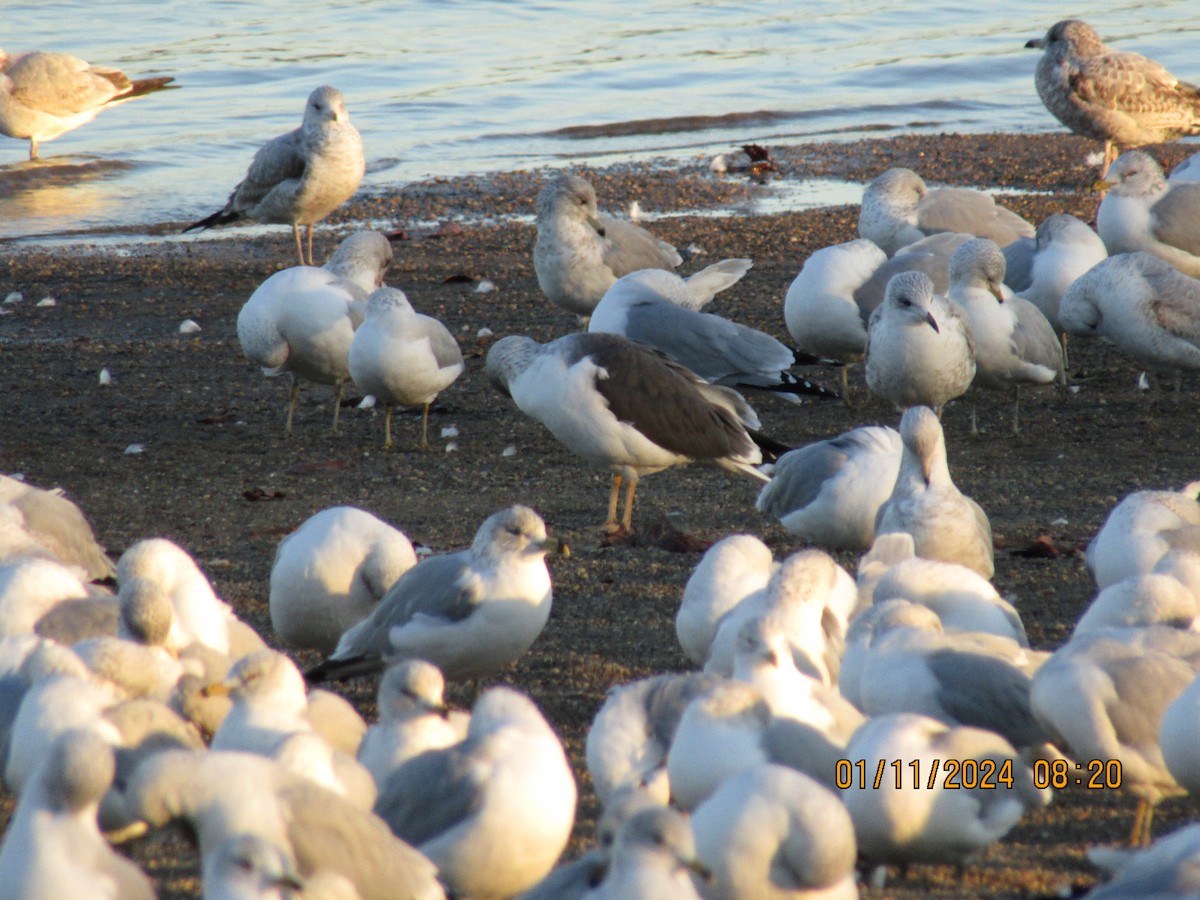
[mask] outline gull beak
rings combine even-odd
[[[933,317],[932,313],[927,313],[925,319],[926,322],[932,327],[934,331],[940,334],[940,329],[935,318]]]
[[[988,291],[1001,303],[1005,303],[1002,285],[1000,283],[992,282],[988,282]]]
[[[1025,48],[1030,49],[1043,49],[1045,46],[1045,38],[1036,38],[1026,41]]]
[[[780,665],[777,653],[773,649],[766,654],[765,660],[772,666],[777,668]]]
[[[547,553],[551,553],[561,558],[570,558],[571,554],[570,547],[563,539],[548,538],[544,543]]]
[[[931,478],[932,461],[930,458],[922,459],[921,466],[922,473],[926,486],[929,486]]]
[[[590,216],[586,219],[588,223],[599,236],[603,237],[607,234],[605,228],[598,218]]]
[[[227,682],[223,681],[214,683],[204,686],[200,691],[201,697],[228,696],[231,692],[232,686]]]
[[[1115,186],[1116,182],[1103,179],[1099,179],[1091,187],[1092,192],[1100,192],[1105,191]]]
[[[707,883],[713,881],[713,872],[698,859],[691,859],[689,860],[680,860],[683,866],[692,872],[703,881]]]

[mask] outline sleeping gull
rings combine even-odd
[[[288,900],[305,887],[288,855],[280,846],[258,834],[245,833],[231,836],[202,858],[202,881],[205,900]]]
[[[86,600],[93,595],[90,587],[82,581],[78,570],[56,560],[39,556],[22,556],[0,564],[0,637],[34,632],[38,622],[60,604],[74,600]]]
[[[439,878],[455,896],[510,897],[536,884],[550,871],[567,844],[574,821],[577,790],[562,744],[533,702],[515,690],[501,686],[484,692],[474,707],[464,742],[417,756],[392,773],[382,786],[375,810],[398,836],[419,848],[438,868]]]
[[[1100,591],[1090,603],[1077,622],[1072,633],[1077,636],[1101,629],[1162,625],[1192,631],[1200,631],[1200,598],[1174,576],[1158,571],[1133,575],[1109,585]],[[1199,563],[1200,558],[1192,555]]]
[[[231,668],[226,678],[208,686],[208,694],[227,694],[233,698],[232,707],[213,737],[212,746],[213,750],[232,750],[272,756],[283,739],[292,734],[312,730],[308,715],[308,702],[304,678],[290,658],[272,649],[263,649],[242,658]]]
[[[1200,371],[1200,279],[1186,275],[1156,256],[1139,252],[1120,254],[1103,261],[1077,280],[1064,295],[1059,316],[1066,331],[1082,335],[1098,334],[1153,370],[1175,373],[1177,388],[1181,371]]]
[[[1200,824],[1190,824],[1181,827],[1157,840],[1149,847],[1137,850],[1109,847],[1091,847],[1087,854],[1089,863],[1111,873],[1111,879],[1089,891],[1087,896],[1096,900],[1125,900],[1136,897],[1152,897],[1158,900],[1185,900],[1200,893]]]
[[[702,879],[708,878],[708,870],[696,857],[695,841],[687,817],[668,807],[652,807],[638,812],[621,825],[612,848],[610,865],[604,880],[594,889],[583,896],[586,900],[701,900],[692,873]]]
[[[804,358],[768,334],[710,313],[697,311],[688,307],[691,296],[686,282],[673,272],[647,268],[621,277],[608,290],[593,311],[586,331],[618,334],[661,351],[708,382],[746,390],[768,392],[799,404],[803,396],[832,397],[833,393],[789,371],[793,365],[818,361],[812,357]]]
[[[1097,214],[1097,229],[1110,255],[1143,251],[1161,258],[1185,274],[1195,278],[1200,277],[1200,183],[1180,180],[1170,181],[1164,179],[1161,167],[1149,154],[1136,150],[1126,152],[1113,163],[1104,179],[1096,184],[1097,188],[1109,188]]]
[[[184,232],[235,222],[244,218],[270,223],[284,223],[292,225],[300,265],[314,265],[312,246],[312,226],[330,214],[355,193],[366,170],[361,137],[350,121],[341,92],[331,86],[320,86],[308,96],[301,127],[272,139],[257,151],[244,178],[234,189],[222,210],[187,227]],[[305,225],[308,251],[306,259],[300,236],[300,225]]]
[[[448,681],[464,681],[488,676],[523,656],[542,631],[550,612],[552,593],[545,555],[558,544],[547,536],[545,523],[532,509],[515,505],[491,515],[480,525],[470,549],[428,558],[401,576],[370,615],[344,633],[332,656],[305,674],[310,682],[374,673],[383,668],[386,658],[423,658],[438,666]]]
[[[975,501],[961,493],[954,484],[948,468],[944,434],[938,418],[926,407],[912,407],[902,417],[900,431],[904,449],[898,477],[891,496],[880,508],[876,522],[876,535],[899,531],[912,534],[917,556],[961,564],[990,579],[994,573],[992,533],[987,516]]]
[[[464,369],[462,353],[452,334],[438,319],[415,312],[402,290],[383,286],[370,295],[367,301],[364,318],[349,346],[347,361],[350,375],[359,388],[385,405],[385,450],[392,447],[391,420],[395,405],[423,407],[421,448],[428,449],[428,419],[430,406],[439,393],[456,380]]]
[[[1168,180],[1175,181],[1200,181],[1200,153],[1194,153],[1176,165],[1171,171]]]
[[[662,354],[615,334],[586,333],[569,335],[543,345],[526,336],[509,336],[495,343],[487,354],[487,374],[495,387],[510,396],[523,412],[545,425],[553,435],[586,460],[613,469],[613,481],[605,530],[631,530],[633,496],[639,477],[687,462],[708,461],[728,470],[767,480],[755,467],[764,458],[751,430],[759,427],[757,416],[739,394],[726,387],[714,386]],[[622,480],[628,483],[622,525],[617,525],[617,502]]]
[[[0,845],[0,881],[7,897],[89,897],[128,900],[149,900],[155,896],[151,882],[134,863],[113,851],[97,827],[97,812],[100,800],[112,782],[115,770],[114,752],[108,742],[90,731],[68,730],[56,739],[20,797]]]
[[[300,379],[336,385],[337,391],[334,404],[333,429],[336,434],[344,383],[350,378],[347,356],[355,331],[363,321],[366,296],[381,286],[384,273],[392,261],[392,250],[386,238],[378,232],[360,232],[347,237],[323,268],[301,265],[274,273],[255,290],[237,315],[237,335],[246,358],[261,367],[267,377],[290,372],[292,381],[286,428],[290,435]]]
[[[890,495],[899,471],[902,449],[899,433],[888,427],[864,426],[827,440],[817,442],[785,453],[775,463],[771,481],[762,488],[756,502],[759,511],[779,520],[783,526],[807,544],[835,550],[868,550],[874,539],[874,525],[878,508]]]
[[[865,351],[866,379],[870,390],[903,410],[918,404],[932,407],[939,417],[945,404],[966,392],[975,374],[974,349],[966,316],[955,306],[933,292],[933,282],[921,272],[906,272],[894,276],[888,285],[883,304],[871,314]]]
[[[115,574],[115,566],[103,547],[97,543],[92,529],[79,507],[56,490],[43,490],[6,475],[0,476],[0,561],[18,549],[9,545],[9,540],[15,536],[8,528],[16,528],[28,543],[20,548],[20,553],[35,548],[67,565],[80,567],[88,580],[102,580]]]
[[[186,822],[199,840],[201,854],[206,858],[233,835],[255,834],[279,846],[295,862],[300,878],[307,879],[332,871],[351,882],[361,900],[386,900],[400,896],[423,900],[445,898],[431,861],[391,833],[384,822],[333,792],[289,771],[273,760],[251,754],[222,751],[166,751],[140,765],[125,795],[131,814],[154,828],[176,821]]]
[[[675,623],[677,636],[685,655],[696,665],[703,665],[708,656],[709,648],[720,618],[744,598],[765,588],[775,567],[772,552],[759,538],[748,534],[735,534],[723,538],[708,549],[690,575],[684,589]]]
[[[39,142],[48,141],[89,122],[105,109],[165,88],[174,79],[170,76],[131,80],[119,69],[89,65],[83,60],[64,53],[33,51],[11,55],[0,49],[0,132],[10,137],[30,140],[29,160],[38,160]]]
[[[858,224],[860,237],[872,240],[891,257],[901,248],[937,232],[960,232],[990,238],[1002,246],[1035,233],[1034,226],[1018,215],[998,205],[988,192],[967,188],[945,187],[930,190],[917,172],[904,168],[892,168],[877,176],[865,189]]]
[[[1121,500],[1110,512],[1101,528],[1088,545],[1085,555],[1085,564],[1101,590],[1131,576],[1152,571],[1163,556],[1180,544],[1198,546],[1200,541],[1200,481],[1193,481],[1179,490],[1145,490],[1132,492]]]
[[[1012,388],[1014,399],[1012,428],[1014,435],[1019,433],[1019,400],[1021,385],[1044,385],[1060,379],[1064,371],[1062,349],[1050,323],[1033,303],[1015,296],[1004,284],[1005,258],[999,247],[989,239],[979,238],[965,243],[955,251],[950,262],[951,285],[949,299],[966,314],[975,351],[976,372],[972,383],[984,388],[1001,389]],[[977,433],[975,405],[972,401],[972,435]]]
[[[596,195],[591,183],[581,176],[563,173],[546,184],[537,197],[537,238],[534,250],[534,263],[539,286],[552,302],[582,317],[588,317],[600,299],[617,278],[641,269],[652,268],[673,270],[683,261],[673,246],[655,238],[639,226],[598,212]]]
[[[691,816],[698,857],[713,874],[712,884],[704,887],[704,895],[712,900],[736,900],[750,897],[777,900],[855,900],[859,895],[855,872],[856,850],[853,823],[838,797],[810,777],[780,765],[768,764],[747,769],[727,779]]]
[[[315,649],[326,654],[334,649],[343,632],[367,616],[397,579],[418,562],[411,543],[401,531],[365,510],[341,505],[316,512],[278,544],[270,576],[269,610],[272,628],[289,646]]]
[[[1079,19],[1057,21],[1043,38],[1027,41],[1026,48],[1045,49],[1034,74],[1037,91],[1048,111],[1075,133],[1105,142],[1104,169],[1108,168],[1120,147],[1136,147],[1200,133],[1200,88],[1179,80],[1158,63],[1136,53],[1114,50],[1103,43],[1094,29]]]

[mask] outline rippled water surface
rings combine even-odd
[[[89,125],[42,146],[42,162],[27,163],[27,143],[0,137],[0,237],[191,221],[220,207],[262,141],[298,125],[308,91],[324,82],[341,88],[367,148],[369,191],[420,179],[584,161],[596,165],[651,156],[684,159],[714,154],[745,142],[798,142],[911,131],[1047,131],[1061,128],[1039,102],[1031,80],[1038,53],[1023,46],[1059,18],[1081,14],[1114,45],[1155,57],[1183,79],[1200,80],[1200,4],[1193,0],[1111,3],[1092,13],[1033,2],[952,4],[900,2],[639,2],[360,0],[352,3],[110,0],[101,3],[4,3],[2,39],[7,50],[52,49],[122,68],[133,77],[172,73],[181,88],[110,109]]]

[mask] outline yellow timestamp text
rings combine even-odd
[[[1081,786],[1090,790],[1119,789],[1122,785],[1122,765],[1119,759],[1093,759],[1079,762],[1063,759],[1046,760],[1038,758],[1033,765],[1033,778],[1035,786],[1039,789],[1049,787],[1060,790],[1070,785]]]
[[[902,791],[907,785],[915,789],[984,789],[1013,788],[1012,759],[944,759],[934,758],[906,760],[860,760],[838,759],[835,765],[835,783],[838,789],[856,788],[861,790],[891,788]]]

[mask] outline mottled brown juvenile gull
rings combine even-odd
[[[355,193],[366,170],[361,137],[350,121],[342,93],[332,86],[320,86],[308,96],[301,127],[271,140],[256,153],[244,178],[236,187],[224,207],[214,214],[187,227],[184,232],[235,222],[246,218],[269,223],[286,223],[292,226],[300,265],[314,265],[312,246],[312,226],[330,214]],[[301,241],[299,225],[306,226],[307,258]]]
[[[566,336],[543,345],[526,336],[509,336],[497,342],[487,353],[487,374],[495,387],[512,398],[523,412],[545,425],[564,445],[593,464],[610,467],[614,474],[605,530],[631,529],[633,495],[639,478],[679,464],[704,461],[766,481],[755,466],[762,462],[762,451],[751,430],[760,427],[755,412],[738,393],[729,388],[712,385],[663,354],[619,335],[585,333]],[[628,484],[622,524],[617,526],[617,502],[622,480]]]
[[[966,392],[975,374],[974,348],[966,316],[955,306],[934,293],[932,281],[921,272],[907,272],[895,275],[889,283],[883,304],[871,314],[865,351],[866,380],[871,391],[903,410],[918,404],[932,407],[939,417],[944,404]]]
[[[960,232],[990,238],[1002,247],[1022,237],[1032,237],[1035,232],[1034,226],[1020,216],[997,204],[990,194],[975,189],[951,187],[929,189],[917,172],[904,168],[891,168],[875,178],[865,189],[858,223],[859,235],[874,242],[890,256],[905,246],[937,232]]]
[[[1077,280],[1064,295],[1060,308],[1060,319],[1066,331],[1080,335],[1099,335],[1155,371],[1175,373],[1177,386],[1181,371],[1200,371],[1200,280],[1186,275],[1156,256],[1139,252],[1119,254],[1103,261]]]
[[[470,549],[428,558],[402,575],[369,616],[345,632],[330,658],[305,674],[311,682],[379,672],[389,658],[421,658],[436,664],[448,681],[461,681],[482,678],[519,659],[529,649],[546,624],[552,600],[551,580],[544,557],[557,543],[548,537],[543,519],[526,506],[514,506],[490,515],[480,526]]]
[[[1044,50],[1035,73],[1036,90],[1049,112],[1075,133],[1105,142],[1104,168],[1110,165],[1120,147],[1126,148],[1161,142],[1200,133],[1200,88],[1179,80],[1158,63],[1136,53],[1116,50],[1106,45],[1092,27],[1079,19],[1067,19],[1055,23],[1043,38],[1029,40],[1025,47]]]
[[[415,312],[402,290],[383,286],[370,295],[366,304],[365,317],[355,333],[349,347],[347,361],[350,375],[361,390],[385,405],[385,449],[392,448],[391,419],[395,405],[423,407],[421,448],[428,449],[428,420],[430,406],[439,393],[456,380],[464,369],[461,349],[451,333],[438,319]]]
[[[1111,255],[1142,251],[1158,256],[1189,276],[1200,277],[1200,183],[1192,181],[1167,181],[1158,162],[1147,153],[1135,150],[1124,153],[1113,163],[1104,179],[1096,187],[1109,189],[1097,214],[1097,229]]]
[[[976,372],[972,383],[982,388],[1002,390],[1012,387],[1014,399],[1012,431],[1019,434],[1019,401],[1021,385],[1044,385],[1060,379],[1064,371],[1062,350],[1052,325],[1034,304],[1016,296],[1004,284],[1005,258],[999,247],[989,239],[979,238],[965,243],[954,252],[950,262],[951,285],[948,299],[966,313],[975,351]],[[972,401],[972,434],[978,433],[974,405]]]
[[[0,559],[4,559],[12,552],[24,552],[35,547],[65,564],[80,567],[88,580],[101,580],[115,575],[115,566],[103,547],[97,543],[92,529],[78,506],[64,496],[60,490],[43,490],[6,475],[0,475],[0,520],[7,520],[8,525],[0,525]],[[10,546],[7,539],[16,536],[8,530],[10,526],[17,528],[29,543],[19,548]]]
[[[238,339],[247,360],[260,366],[267,377],[288,373],[292,376],[286,430],[290,434],[301,379],[336,386],[332,429],[336,434],[344,384],[351,378],[347,358],[353,335],[364,319],[366,297],[380,286],[394,255],[386,238],[378,232],[360,232],[347,237],[323,267],[300,265],[274,273],[258,287],[239,311],[237,322]]]
[[[582,317],[588,317],[603,295],[618,278],[641,269],[653,268],[674,270],[683,260],[671,245],[657,239],[637,225],[598,212],[596,195],[591,183],[581,176],[562,173],[546,184],[537,197],[537,238],[534,250],[534,263],[539,285],[552,302]]]
[[[368,615],[398,578],[418,562],[411,543],[401,531],[365,510],[340,505],[317,512],[279,542],[271,570],[269,604],[272,628],[290,646],[315,649],[326,654],[333,650],[344,631]]]
[[[773,394],[799,404],[804,397],[832,398],[837,395],[790,371],[791,366],[818,362],[817,358],[796,352],[768,334],[711,313],[701,312],[688,307],[691,296],[686,282],[672,272],[648,268],[622,277],[611,286],[592,312],[587,332],[617,334],[656,348],[710,383]]]
[[[712,873],[712,881],[704,886],[704,895],[712,900],[737,900],[750,897],[774,900],[855,900],[859,895],[855,872],[856,846],[852,821],[838,797],[807,775],[779,765],[769,764],[749,768],[729,778],[694,811],[691,822],[699,858]]]
[[[113,851],[98,829],[97,814],[100,800],[111,784],[116,767],[112,747],[104,739],[89,731],[69,730],[56,739],[21,795],[0,846],[0,880],[5,896],[25,898],[91,897],[112,900],[151,900],[156,895],[149,880],[135,864]]]
[[[790,531],[806,543],[826,549],[868,550],[874,539],[874,523],[879,506],[890,497],[899,470],[902,451],[900,436],[894,429],[880,426],[864,426],[827,440],[786,452],[775,463],[770,482],[762,488],[756,502],[758,510],[777,519]]]
[[[39,142],[48,141],[89,122],[105,109],[165,88],[174,78],[166,77],[131,80],[119,69],[91,65],[76,57],[62,53],[39,51],[10,54],[0,48],[0,132],[10,137],[30,140],[29,159],[36,160],[39,154]]]
[[[901,418],[900,432],[904,447],[899,474],[891,496],[880,508],[876,522],[876,535],[899,531],[912,535],[917,556],[961,564],[990,579],[994,573],[992,534],[987,516],[976,502],[962,494],[954,484],[948,468],[944,434],[940,422],[928,407],[912,407]]]
[[[439,877],[453,895],[486,898],[510,897],[532,887],[550,871],[567,844],[574,823],[577,788],[561,743],[531,699],[509,688],[496,687],[485,692],[473,708],[466,738],[461,744],[415,756],[390,775],[382,787],[376,810],[398,836],[417,847],[438,867]]]

